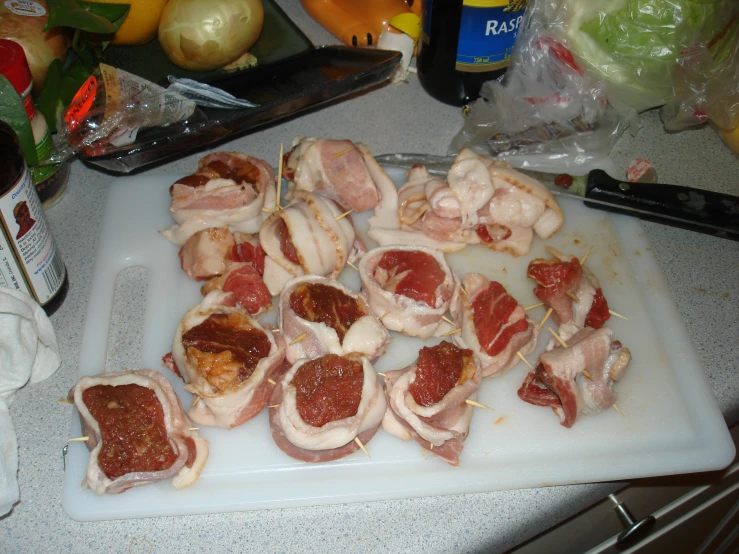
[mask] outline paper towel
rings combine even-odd
[[[18,451],[17,438],[8,407],[12,402],[15,392],[28,383],[38,382],[52,375],[58,368],[61,362],[58,345],[52,325],[44,311],[30,296],[23,292],[3,287],[0,291],[0,517],[10,511],[19,498],[19,490],[17,478],[18,464]]]

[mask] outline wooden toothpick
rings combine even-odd
[[[297,337],[291,342],[290,341],[289,345],[293,345],[301,341],[306,338],[307,334],[305,333],[303,333]]]
[[[554,309],[550,307],[547,311],[543,318],[539,324],[538,328],[541,329],[546,321],[550,316],[553,310]]]
[[[269,213],[273,213],[273,210],[268,209],[263,207],[262,210],[262,212]]]
[[[582,372],[584,376],[590,380],[592,380],[592,378],[591,374],[586,370],[584,368]]]
[[[567,290],[565,294],[570,298],[576,302],[580,302],[580,300],[578,296],[573,293],[572,293],[568,291]]]
[[[276,383],[273,379],[269,378],[267,380],[270,384],[275,385],[276,385]]]
[[[622,417],[626,417],[625,416],[621,410],[615,402],[613,405],[613,407]]]
[[[555,248],[548,245],[544,247],[547,249],[546,250],[555,257],[559,259],[559,260],[563,260],[565,258],[564,254]]]
[[[57,400],[59,403],[66,404],[74,404],[74,402],[70,400],[66,397],[62,397],[64,398],[60,398]]]
[[[377,372],[377,374],[383,377],[387,376],[386,375],[386,374],[381,372]]]
[[[359,271],[357,267],[351,261],[347,260],[347,265],[348,265],[357,271]]]
[[[455,327],[457,327],[456,323],[445,316],[442,316],[442,320],[443,320],[451,325],[452,325]]]
[[[430,443],[430,447],[429,450],[432,451],[434,447],[433,443]]]
[[[461,286],[459,287],[462,293],[466,296],[468,296],[468,294],[464,287],[465,286]]]
[[[616,312],[609,309],[609,312],[612,316],[623,319],[624,320],[629,320],[626,317]]]
[[[536,369],[531,365],[523,354],[519,351],[518,350],[517,355],[533,372]]]
[[[281,186],[283,167],[283,145],[281,142],[280,149],[279,159],[278,166],[278,172],[276,186],[277,190],[276,199],[276,209],[281,210],[282,208],[280,203],[281,197]]]
[[[333,156],[335,157],[339,157],[344,155],[354,150],[354,147],[353,147],[334,153]]]
[[[530,310],[544,305],[543,303],[538,303],[523,308],[525,312]]]
[[[477,402],[469,399],[468,399],[464,401],[469,405],[476,407],[490,410],[494,411],[494,409],[490,407]]]
[[[81,436],[83,437],[72,438],[68,439],[68,442],[84,442],[89,440],[89,437],[87,436]]]
[[[563,348],[567,349],[569,347],[568,346],[564,340],[554,331],[552,327],[548,327],[549,331],[560,344]]]
[[[347,216],[353,212],[353,210],[348,210],[348,211],[335,217],[335,220],[338,221],[342,219]]]
[[[456,329],[446,332],[440,335],[439,336],[439,337],[443,337],[452,335],[460,333],[463,330],[460,328],[456,328]]]
[[[357,436],[356,438],[355,436],[354,441],[359,447],[367,456],[368,458],[372,458],[371,457],[369,453],[364,446],[361,441]]]
[[[192,431],[196,431],[200,429],[196,427],[195,427],[190,427],[189,430]]]
[[[580,259],[580,265],[582,266],[587,258],[590,254],[592,249],[592,245],[587,251],[584,256]]]
[[[192,407],[196,406],[201,399],[201,397],[196,395],[196,396],[193,402],[191,407]]]
[[[276,404],[268,406],[268,408],[272,409],[273,408],[279,408],[280,404]]]

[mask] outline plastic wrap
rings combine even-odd
[[[697,45],[686,49],[681,53],[673,78],[675,95],[662,109],[660,114],[667,130],[677,131],[710,121],[719,127],[725,129],[736,129],[739,125],[739,18],[734,18],[726,26],[722,34],[713,43]]]
[[[56,148],[52,155],[41,163],[59,163],[81,152],[87,155],[100,155],[125,145],[134,144],[140,129],[148,127],[163,127],[189,118],[195,112],[195,102],[139,77],[105,64],[101,64],[79,90],[57,126]]]
[[[450,146],[450,154],[466,145],[523,167],[540,167],[556,163],[561,167],[579,167],[607,155],[621,134],[630,126],[635,132],[638,112],[663,105],[673,97],[673,76],[680,53],[689,48],[714,43],[724,37],[727,24],[739,9],[737,0],[531,0],[514,49],[511,66],[502,81],[484,83],[481,98],[470,106],[469,116]]]

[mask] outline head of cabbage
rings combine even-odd
[[[185,69],[193,71],[205,71],[219,68],[236,60],[249,50],[257,40],[263,27],[264,14],[261,0],[170,0],[167,4],[160,20],[158,31],[158,39],[164,51],[172,62]]]

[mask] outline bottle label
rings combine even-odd
[[[61,289],[66,273],[66,269],[56,248],[46,220],[46,216],[30,178],[29,172],[26,170],[20,180],[0,198],[0,285],[22,290],[35,298],[40,305],[44,305]]]
[[[507,67],[510,63],[513,48],[528,0],[464,0],[462,10],[456,60],[456,70],[467,72],[486,72]]]

